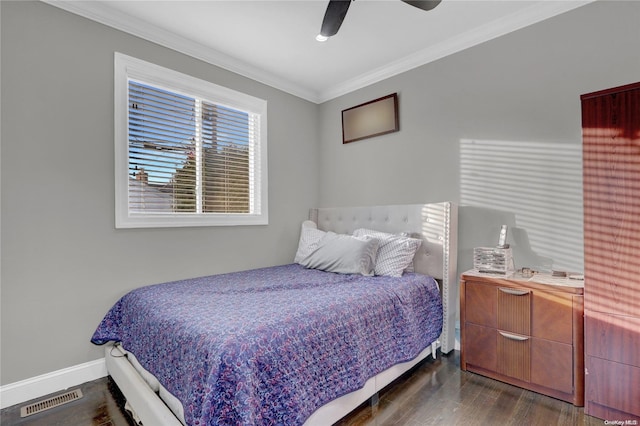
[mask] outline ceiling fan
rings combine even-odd
[[[337,33],[345,17],[352,0],[330,0],[325,13],[321,28],[321,31],[317,38],[320,41],[324,41]],[[401,0],[401,1],[422,10],[429,11],[436,7],[442,0]]]

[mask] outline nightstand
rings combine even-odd
[[[479,374],[566,401],[578,406],[584,406],[584,384],[583,281],[538,274],[531,278],[524,278],[518,273],[505,276],[470,271],[462,274],[460,290],[461,356],[461,369]]]

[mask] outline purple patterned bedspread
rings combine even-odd
[[[413,359],[440,335],[442,327],[442,304],[435,279],[417,274],[407,274],[400,278],[336,274],[309,269],[293,264],[154,285],[136,289],[120,299],[106,315],[92,337],[93,343],[120,342],[183,404],[187,425],[300,425],[318,408],[331,400],[362,387],[367,379],[397,363]]]

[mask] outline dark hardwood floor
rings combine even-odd
[[[340,422],[339,426],[401,426],[452,425],[533,425],[548,426],[552,425],[565,426],[572,425],[603,426],[603,420],[584,415],[583,407],[576,407],[568,403],[494,380],[472,373],[461,371],[459,367],[459,351],[454,351],[448,356],[439,356],[437,360],[428,359],[416,368],[384,389],[379,396],[379,403],[374,407],[363,405]]]
[[[447,425],[588,425],[604,425],[603,420],[584,415],[583,408],[474,374],[459,370],[459,352],[455,351],[448,356],[442,356],[435,360],[429,359],[382,391],[377,405],[364,404],[340,422],[338,426],[384,426],[401,425],[406,426]],[[85,398],[20,420],[20,405],[6,408],[1,413],[0,422],[2,426],[20,425],[41,426],[67,425],[126,426],[134,425],[124,410],[124,401],[118,389],[108,377],[80,385]]]
[[[28,401],[24,403],[6,408],[1,411],[0,426],[11,426],[15,425],[26,426],[132,426],[136,424],[124,410],[125,400],[117,387],[110,377],[106,377],[96,380],[69,389],[80,388],[83,394],[83,398],[25,418],[20,418],[20,407],[36,401]],[[59,393],[50,395],[54,396]]]

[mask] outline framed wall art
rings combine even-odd
[[[344,110],[342,110],[342,117],[343,144],[398,131],[399,127],[398,98],[397,92]]]

